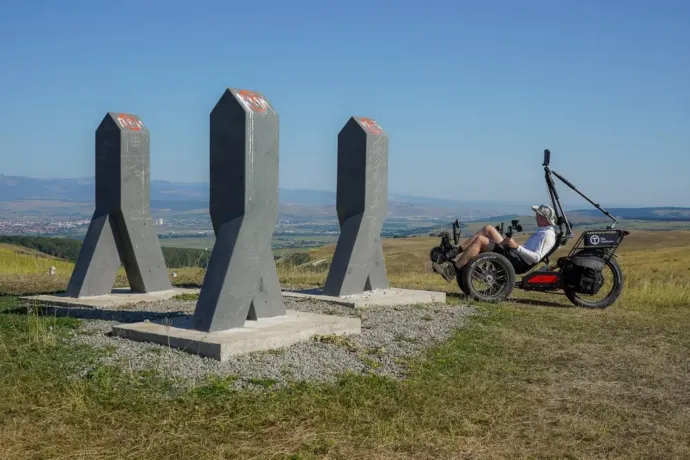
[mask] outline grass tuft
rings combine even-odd
[[[327,343],[342,347],[347,349],[350,351],[357,351],[357,348],[347,336],[339,335],[316,335],[312,338],[314,342]]]
[[[175,295],[171,298],[175,300],[186,301],[197,301],[199,297],[199,294],[195,293],[183,293]]]

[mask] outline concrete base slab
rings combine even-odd
[[[110,308],[136,304],[142,302],[154,302],[163,300],[167,300],[179,294],[198,294],[200,289],[174,288],[169,290],[147,293],[134,293],[128,288],[115,288],[109,294],[98,296],[89,296],[76,298],[70,297],[65,294],[28,296],[20,298],[34,304],[67,307],[73,306],[97,308]]]
[[[354,308],[359,308],[373,306],[389,306],[402,305],[423,304],[442,303],[446,303],[446,294],[442,292],[393,288],[387,288],[378,290],[366,291],[360,294],[356,294],[339,297],[324,295],[322,289],[316,289],[300,291],[284,291],[282,296],[296,298],[305,298],[338,304]]]
[[[255,320],[247,320],[244,327],[210,333],[190,329],[191,316],[173,318],[159,322],[144,322],[114,326],[112,330],[113,335],[141,342],[151,342],[180,349],[189,353],[208,357],[222,362],[227,360],[230,356],[252,352],[286,347],[301,341],[306,341],[315,335],[340,335],[361,333],[361,319],[294,311],[288,310],[284,316]]]

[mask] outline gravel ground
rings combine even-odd
[[[230,385],[236,388],[257,389],[281,387],[290,382],[334,382],[344,373],[375,374],[399,379],[404,378],[406,370],[405,360],[418,356],[427,348],[450,336],[475,310],[469,307],[440,304],[417,306],[377,307],[354,310],[350,308],[312,300],[285,298],[286,308],[301,311],[346,316],[360,316],[362,323],[362,334],[343,337],[329,337],[296,344],[288,348],[233,357],[223,363],[159,345],[137,342],[107,335],[115,324],[161,319],[165,317],[188,315],[194,312],[195,301],[168,300],[112,309],[66,308],[56,307],[54,312],[84,319],[84,327],[71,338],[73,342],[107,349],[106,353],[100,359],[103,364],[121,366],[129,371],[154,370],[175,380],[177,385],[185,388],[201,383],[210,376],[227,377]],[[85,367],[79,375],[84,375],[91,370]]]

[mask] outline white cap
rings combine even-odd
[[[552,225],[556,225],[556,215],[554,210],[550,206],[542,204],[543,205],[535,205],[531,207],[536,213],[542,216]]]

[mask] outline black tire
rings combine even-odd
[[[429,257],[431,261],[431,262],[438,263],[443,262],[443,254],[440,246],[436,246],[430,250]]]
[[[612,256],[606,263],[613,273],[613,286],[606,297],[598,301],[588,301],[580,297],[584,294],[579,294],[569,289],[564,288],[564,292],[567,298],[575,305],[579,307],[597,309],[605,309],[612,305],[621,295],[623,287],[624,279],[622,270],[616,260]]]
[[[462,281],[458,283],[462,290],[463,286],[467,289],[467,295],[477,301],[494,303],[502,301],[509,297],[514,287],[515,281],[515,271],[508,259],[500,254],[492,252],[487,252],[479,254],[469,261],[468,264],[459,271]],[[477,281],[484,282],[491,287],[486,290],[479,290],[472,282]]]
[[[470,296],[470,292],[467,287],[467,285],[464,280],[463,272],[464,272],[467,265],[460,270],[456,270],[456,280],[458,285],[460,289],[466,296]]]

